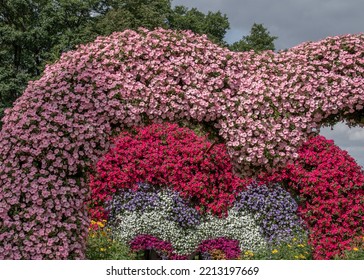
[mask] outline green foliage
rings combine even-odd
[[[171,12],[171,0],[116,0],[110,1],[110,5],[106,14],[98,17],[95,24],[91,23],[86,29],[86,33],[92,36],[99,35],[109,35],[113,32],[118,31],[122,31],[126,29],[135,29],[142,27],[149,29],[160,27],[168,28],[167,23],[167,18]]]
[[[169,0],[121,0],[112,2],[107,13],[103,16],[99,17],[96,23],[88,26],[86,29],[91,37],[96,34],[108,35],[115,31],[121,31],[127,29],[136,29],[140,27],[144,27],[150,29],[161,27],[169,29],[182,30],[191,30],[196,33],[201,34],[206,34],[214,42],[222,45],[226,44],[223,39],[229,26],[229,22],[226,16],[221,14],[221,12],[209,12],[205,14],[199,11],[195,8],[189,9],[183,6],[177,6],[173,9]]]
[[[87,242],[86,253],[86,259],[91,260],[131,260],[136,259],[137,255],[131,252],[128,246],[118,241],[112,240],[109,230],[102,226],[95,229],[90,229],[88,238]]]
[[[364,260],[364,236],[360,237],[362,238],[357,238],[357,239],[351,242],[351,246],[350,249],[344,251],[342,255],[340,256],[336,255],[334,259],[339,260]]]
[[[91,13],[97,13],[102,10],[101,1],[97,0],[5,0],[0,2],[0,118],[5,107],[11,106],[15,99],[21,95],[29,80],[37,78],[43,70],[46,64],[53,61],[59,57],[62,52],[71,49],[77,44],[82,42],[81,30],[90,22],[95,20]]]
[[[274,42],[278,37],[269,35],[270,33],[262,24],[258,24],[254,23],[252,27],[249,35],[245,36],[239,41],[232,44],[229,48],[234,51],[246,51],[253,50],[258,52],[266,50],[275,50]]]
[[[355,248],[355,250],[353,249],[345,251],[344,255],[340,257],[335,257],[335,259],[348,260],[364,260],[364,248]]]
[[[226,15],[222,15],[220,11],[216,12],[217,13],[209,12],[206,15],[199,11],[195,8],[189,9],[183,6],[176,6],[168,18],[168,24],[169,28],[173,29],[182,30],[191,30],[198,34],[205,34],[214,42],[221,45],[226,45],[224,38],[225,35],[230,26],[228,19]]]
[[[334,259],[343,260],[364,260],[364,249],[360,248],[360,250],[358,247],[358,250],[351,250],[345,251],[344,255],[341,257],[337,257]]]
[[[308,260],[312,259],[312,248],[308,244],[306,238],[298,237],[297,238],[293,238],[291,242],[282,243],[272,246],[268,249],[258,252],[254,253],[250,251],[242,252],[241,258],[251,260]]]

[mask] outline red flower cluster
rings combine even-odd
[[[298,151],[299,157],[293,164],[287,165],[285,169],[269,176],[263,175],[264,180],[273,181],[284,181],[290,189],[297,192],[300,201],[299,212],[307,223],[310,229],[310,242],[314,249],[314,259],[329,259],[349,248],[353,238],[363,235],[364,219],[364,175],[362,170],[352,157],[335,145],[332,141],[328,140],[321,136],[317,136],[309,139]]]
[[[181,197],[192,201],[198,210],[202,212],[208,212],[218,215],[223,215],[235,200],[235,195],[242,190],[250,181],[244,180],[233,174],[231,162],[224,144],[217,144],[212,147],[210,142],[204,137],[197,136],[193,131],[187,128],[181,128],[174,124],[154,124],[150,126],[135,128],[135,136],[126,131],[114,140],[114,146],[98,163],[96,169],[96,175],[90,177],[90,186],[92,194],[92,210],[91,214],[93,219],[105,218],[104,203],[110,199],[112,194],[121,189],[137,188],[136,183],[142,182],[157,186],[171,188],[180,193]]]

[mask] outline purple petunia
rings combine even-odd
[[[241,193],[237,198],[235,205],[236,210],[244,210],[250,212],[261,227],[261,232],[265,237],[268,243],[278,243],[288,241],[293,238],[297,234],[304,233],[304,224],[302,219],[297,214],[297,210],[298,206],[295,200],[291,197],[290,193],[285,190],[278,184],[270,185],[259,185],[255,182],[248,186],[247,190]]]

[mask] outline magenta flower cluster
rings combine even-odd
[[[180,255],[173,253],[173,247],[171,243],[166,241],[161,240],[158,238],[151,235],[150,235],[142,234],[144,235],[139,235],[133,239],[130,243],[130,248],[134,251],[155,250],[159,257],[163,259],[179,260],[188,259],[189,256],[185,255]]]
[[[199,247],[199,252],[201,252],[201,255],[203,259],[212,259],[211,255],[213,251],[218,250],[222,252],[223,252],[225,258],[230,260],[239,258],[241,251],[239,247],[239,241],[237,240],[229,239],[223,237],[219,238],[206,240],[201,243]]]
[[[0,139],[0,259],[72,259],[84,258],[85,242],[89,221],[84,203],[89,198],[86,180],[88,168],[109,148],[109,137],[123,128],[147,122],[175,121],[182,119],[193,120],[214,126],[221,137],[225,142],[236,169],[242,174],[249,175],[257,171],[268,170],[298,156],[295,150],[319,124],[331,115],[343,118],[363,109],[364,35],[353,35],[329,38],[316,43],[306,43],[282,53],[265,52],[260,54],[250,53],[234,53],[213,44],[206,37],[197,36],[189,32],[179,32],[159,29],[151,32],[144,30],[115,33],[109,37],[100,37],[94,42],[64,54],[55,64],[48,66],[40,79],[30,83],[24,93],[6,113]]]

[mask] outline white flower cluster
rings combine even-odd
[[[171,213],[173,202],[169,193],[165,192],[160,194],[161,199],[163,203],[161,207],[157,209],[148,208],[146,211],[136,211],[132,212],[126,211],[117,215],[117,219],[119,222],[115,227],[113,231],[116,238],[123,242],[128,243],[137,236],[142,234],[146,234],[154,236],[171,243],[174,248],[174,253],[184,255],[193,253],[201,242],[205,240],[221,237],[238,240],[241,250],[248,250],[255,251],[267,245],[263,237],[260,233],[260,228],[249,213],[242,211],[237,211],[233,208],[229,210],[227,218],[220,218],[208,214],[202,218],[201,223],[197,226],[184,229],[179,224],[168,219]]]

